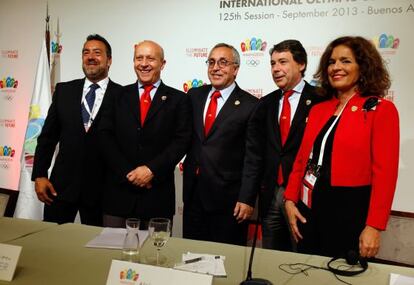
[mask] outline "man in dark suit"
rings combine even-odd
[[[301,43],[296,40],[286,40],[277,44],[270,50],[271,60],[271,70],[274,81],[279,88],[261,99],[252,120],[256,130],[261,133],[260,140],[256,140],[256,143],[263,146],[263,174],[259,204],[259,210],[262,218],[263,248],[290,251],[294,250],[294,245],[291,241],[288,225],[286,221],[283,205],[283,194],[297,153],[302,139],[309,111],[313,105],[323,100],[317,93],[317,89],[303,80],[307,64],[307,54]]]
[[[172,219],[175,212],[175,198],[174,169],[187,150],[191,137],[191,105],[188,97],[185,93],[165,85],[161,80],[161,71],[165,65],[164,52],[160,45],[151,41],[143,41],[135,46],[134,61],[134,66],[138,79],[136,83],[124,87],[122,92],[112,107],[104,110],[100,131],[101,137],[101,144],[109,170],[107,177],[103,208],[104,212],[104,226],[125,227],[125,219],[131,217],[140,218],[144,228],[151,217],[162,217]]]
[[[183,238],[221,242],[234,244],[245,245],[247,237],[247,219],[251,216],[256,197],[256,190],[259,184],[257,173],[252,167],[259,167],[253,162],[257,159],[250,150],[250,146],[255,138],[250,136],[249,127],[249,119],[257,103],[257,98],[242,90],[235,82],[240,64],[240,58],[237,50],[232,46],[225,44],[217,44],[211,51],[206,62],[208,66],[208,75],[211,85],[191,89],[188,93],[191,98],[193,110],[193,132],[191,146],[184,162],[183,193],[184,206],[183,229]]]
[[[100,107],[106,104],[110,105],[122,86],[111,81],[108,77],[108,72],[112,61],[110,44],[100,35],[89,35],[82,49],[82,67],[86,78],[57,84],[55,90],[52,102],[36,148],[32,174],[32,178],[35,182],[35,190],[39,200],[45,203],[44,212],[44,221],[62,223],[73,222],[78,211],[83,224],[102,226],[101,202],[104,172],[103,161],[97,149],[98,145],[97,130],[99,126],[101,114]],[[59,149],[50,178],[48,180],[48,171],[58,142]]]

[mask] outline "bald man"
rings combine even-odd
[[[145,225],[151,217],[163,217],[171,219],[175,212],[175,198],[174,171],[175,167],[185,154],[191,138],[191,105],[188,97],[182,92],[164,84],[161,79],[161,72],[165,66],[164,51],[160,45],[152,41],[144,41],[135,45],[134,60],[134,67],[138,80],[133,84],[123,87],[123,91],[116,101],[114,105],[104,109],[100,131],[102,141],[101,145],[107,164],[108,173],[106,177],[106,186],[103,205],[104,217],[104,226],[117,227],[124,227],[126,218],[133,217],[141,219],[141,223]]]

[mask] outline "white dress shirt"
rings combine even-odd
[[[227,100],[235,88],[236,87],[236,83],[234,81],[231,85],[224,89],[220,90],[221,95],[218,99],[217,97],[217,108],[216,117],[217,117],[221,109],[224,105]],[[203,118],[203,122],[205,122],[205,118],[207,111],[209,105],[212,97],[213,92],[217,90],[215,89],[213,86],[208,95],[204,109]]]
[[[302,79],[301,80],[293,89],[294,93],[288,98],[290,105],[291,109],[291,113],[290,122],[292,122],[294,116],[298,106],[300,100],[301,94],[305,85],[305,81]],[[282,110],[284,95],[282,95],[279,102],[279,108],[278,119],[280,123],[280,118]]]
[[[102,104],[103,99],[109,82],[109,78],[107,76],[106,78],[96,83],[101,87],[95,90],[96,97],[95,98],[94,104],[92,108],[92,110],[90,110],[85,98],[90,89],[90,85],[95,84],[88,79],[89,78],[85,78],[85,82],[83,87],[82,102],[84,105],[86,110],[90,115],[90,119],[85,127],[87,129],[89,129],[99,110]]]

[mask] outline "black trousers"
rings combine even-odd
[[[92,207],[55,199],[50,205],[44,205],[44,221],[50,222],[54,222],[59,224],[68,223],[74,223],[78,210],[79,212],[82,225],[83,224],[95,226],[102,226],[102,210],[100,206]]]
[[[103,217],[103,226],[105,227],[120,228],[125,228],[126,226],[126,219],[128,219],[124,217],[114,216],[108,214],[104,214]],[[136,218],[140,220],[140,230],[148,230],[149,220],[151,219],[143,219],[139,217],[134,217],[132,216],[128,218]],[[160,217],[163,218],[168,218],[170,221],[170,226],[172,231],[173,225],[173,216],[169,216],[167,217]]]
[[[262,247],[268,249],[272,249],[286,251],[296,251],[296,245],[291,237],[289,225],[286,216],[283,199],[283,195],[286,188],[277,186],[275,190],[271,204],[267,213],[262,219]]]
[[[233,208],[225,211],[216,212],[206,211],[204,208],[199,196],[196,190],[191,201],[184,204],[183,221],[183,238],[208,241],[232,244],[246,246],[247,240],[248,222],[245,221],[239,224],[233,214]]]

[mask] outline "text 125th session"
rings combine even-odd
[[[381,7],[368,6],[363,8],[355,6],[345,7],[336,7],[328,9],[314,9],[306,11],[294,10],[296,11],[284,10],[279,13],[267,12],[259,12],[254,13],[249,11],[243,12],[225,12],[219,13],[219,21],[258,21],[282,19],[293,20],[309,18],[343,17],[362,16],[394,15],[399,15],[405,13],[414,13],[414,5],[412,4],[405,7],[401,6]]]

